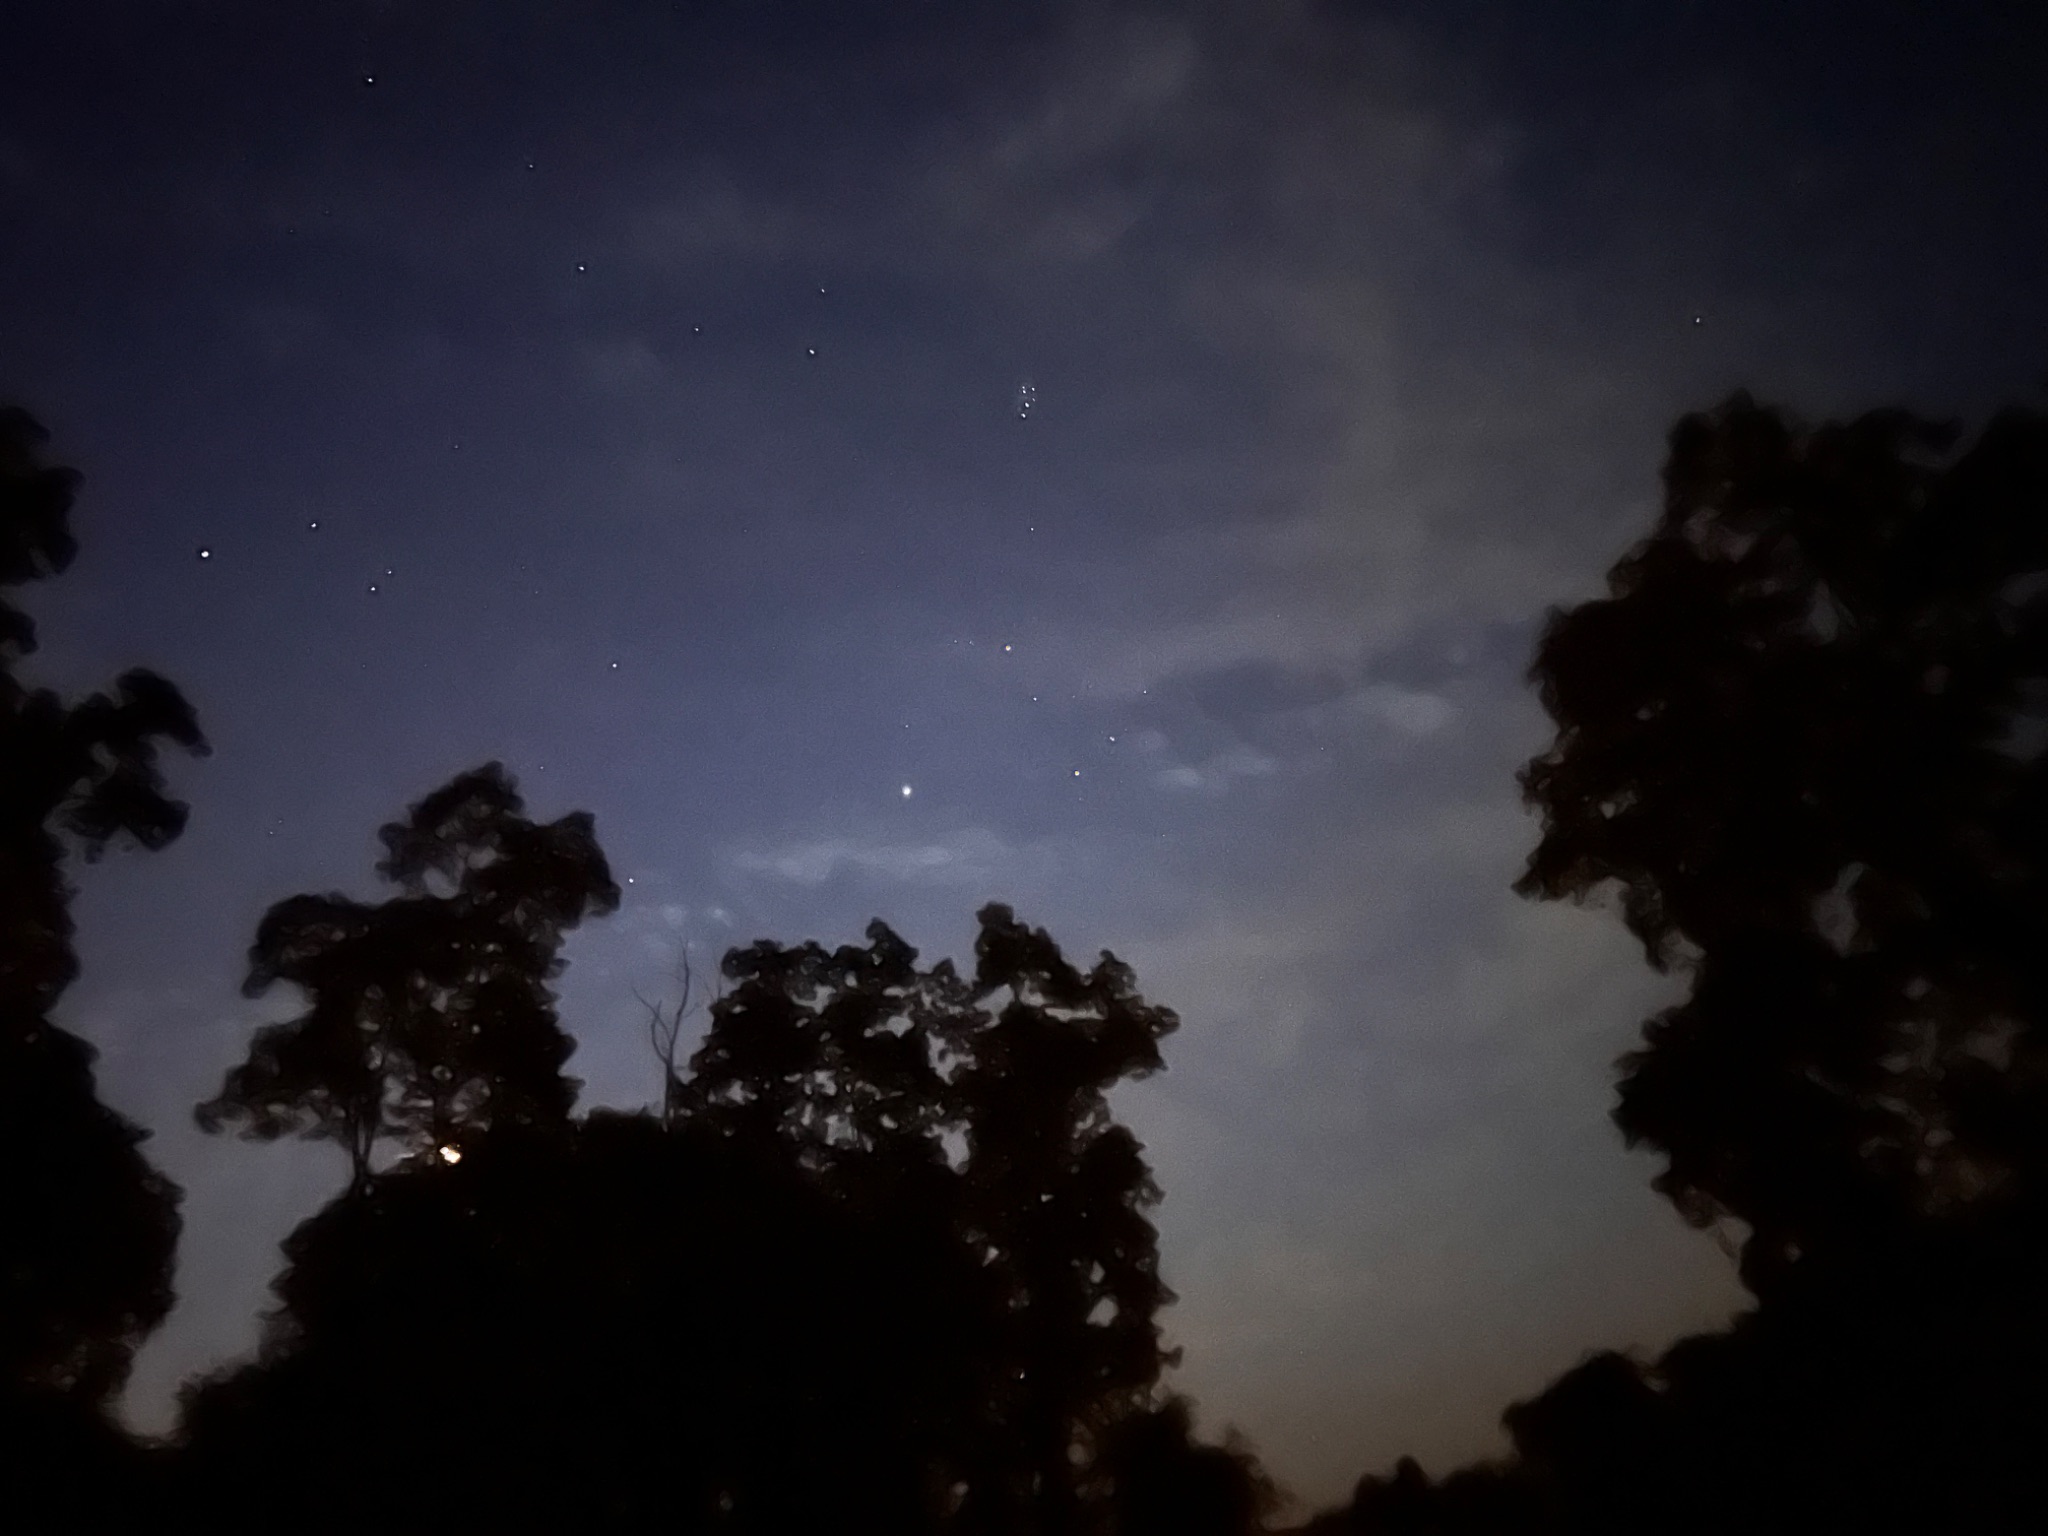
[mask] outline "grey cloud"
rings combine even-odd
[[[732,858],[737,869],[804,886],[818,886],[845,872],[901,883],[982,886],[1016,875],[1024,866],[1042,866],[1051,855],[1043,846],[1018,847],[985,828],[974,826],[931,841],[897,841],[844,836],[828,836],[792,842],[765,851],[743,851]]]
[[[1234,780],[1270,775],[1279,769],[1278,760],[1246,744],[1240,744],[1212,756],[1199,764],[1184,764],[1162,770],[1155,775],[1155,782],[1162,788],[1181,791],[1203,791],[1219,793],[1227,789]]]

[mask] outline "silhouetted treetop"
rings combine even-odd
[[[965,1256],[977,1314],[972,1337],[951,1346],[972,1369],[949,1421],[962,1494],[959,1524],[966,1531],[1072,1531],[1086,1521],[1086,1475],[1109,1426],[1147,1407],[1164,1364],[1156,1313],[1172,1297],[1158,1277],[1156,1232],[1145,1214],[1159,1197],[1137,1139],[1111,1118],[1105,1095],[1116,1083],[1160,1069],[1159,1042],[1178,1025],[1172,1011],[1145,1002],[1128,966],[1106,953],[1085,973],[1066,959],[1046,931],[1021,924],[1006,905],[982,908],[971,984],[946,961],[920,969],[915,951],[883,923],[869,926],[866,947],[758,943],[728,952],[722,969],[732,988],[711,1007],[709,1028],[684,1080],[667,1095],[684,1127],[757,1152],[779,1152],[855,1209],[889,1209]]]
[[[124,673],[111,690],[69,705],[49,690],[30,687],[17,676],[17,665],[36,648],[35,628],[27,615],[0,598],[0,871],[0,922],[9,938],[0,959],[0,1028],[17,1027],[46,1011],[76,973],[67,884],[61,872],[64,838],[90,860],[123,835],[148,849],[161,848],[182,831],[188,811],[167,795],[158,756],[162,740],[203,755],[207,748],[191,709],[176,687],[150,671]],[[72,470],[43,464],[39,451],[48,434],[23,411],[0,408],[0,586],[15,586],[61,572],[77,552],[68,517],[80,478]]]
[[[828,951],[814,942],[787,948],[766,940],[727,952],[720,969],[732,987],[711,1006],[709,1027],[677,1101],[694,1124],[742,1141],[779,1143],[820,1172],[863,1156],[882,1157],[902,1176],[913,1163],[937,1168],[945,1162],[940,1137],[951,1117],[946,1074],[972,1021],[969,1000],[949,961],[921,972],[915,950],[878,920],[867,927],[868,946]]]
[[[86,1406],[102,1403],[120,1386],[134,1348],[169,1310],[178,1191],[140,1155],[144,1132],[96,1099],[91,1045],[51,1023],[49,1013],[78,972],[66,848],[92,860],[117,839],[160,849],[183,830],[187,808],[167,795],[158,752],[165,741],[199,754],[206,748],[190,706],[173,685],[149,671],[126,672],[111,690],[71,704],[22,680],[17,668],[36,647],[35,625],[10,600],[0,599],[0,1393],[60,1394]],[[46,433],[25,412],[0,408],[0,587],[13,587],[63,571],[77,551],[68,520],[80,477],[41,460]],[[41,1418],[30,1397],[7,1407],[9,1434],[35,1437]]]
[[[17,406],[0,407],[0,586],[13,587],[61,573],[76,555],[77,545],[68,525],[80,477],[74,469],[42,463],[40,450],[49,436],[37,421]],[[34,623],[10,603],[0,599],[0,664],[8,665],[36,648]]]
[[[1558,737],[1521,775],[1544,832],[1517,889],[1534,896],[1579,898],[1618,885],[1627,922],[1658,966],[1682,965],[1693,979],[1689,999],[1647,1025],[1644,1048],[1627,1059],[1616,1118],[1627,1136],[1667,1155],[1659,1186],[1700,1223],[1731,1213],[1755,1229],[1747,1262],[1753,1279],[1824,1242],[1845,1241],[1914,1213],[1967,1205],[2041,1163],[2042,1025],[2048,969],[2048,416],[2007,410],[1960,452],[1958,430],[1894,410],[1811,428],[1740,396],[1674,429],[1658,527],[1612,569],[1608,597],[1550,616],[1532,672]]]
[[[295,985],[308,1002],[300,1016],[258,1030],[247,1059],[229,1073],[220,1096],[199,1107],[199,1121],[209,1131],[234,1123],[261,1140],[289,1134],[339,1141],[348,1152],[358,1185],[367,1178],[378,1142],[394,1142],[401,1156],[459,1149],[464,1137],[500,1125],[560,1125],[573,1106],[576,1084],[561,1071],[574,1046],[556,1018],[550,980],[560,972],[560,941],[584,916],[614,911],[620,897],[585,813],[542,824],[527,819],[512,779],[495,763],[459,775],[379,833],[387,853],[378,870],[403,893],[375,906],[337,894],[295,896],[273,906],[260,923],[244,991],[256,997],[281,981]]]
[[[1249,1449],[1233,1434],[1220,1445],[1201,1443],[1194,1437],[1191,1406],[1185,1398],[1174,1395],[1153,1409],[1133,1413],[1107,1432],[1095,1472],[1105,1486],[1110,1515],[1104,1536],[1257,1536],[1278,1500],[1278,1492]]]

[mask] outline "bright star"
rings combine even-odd
[[[906,799],[911,797],[913,793],[912,786],[906,784],[901,787],[901,796]]]

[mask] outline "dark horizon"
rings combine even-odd
[[[53,1017],[97,1046],[100,1096],[152,1133],[143,1151],[185,1191],[174,1312],[140,1355],[121,1410],[142,1431],[169,1427],[177,1383],[250,1349],[284,1237],[345,1182],[332,1148],[206,1137],[191,1117],[282,1004],[237,994],[260,915],[294,891],[373,893],[374,829],[462,769],[501,759],[540,820],[590,811],[622,900],[567,941],[561,1005],[585,1106],[646,1106],[662,1093],[639,1000],[755,938],[851,945],[879,917],[923,954],[967,960],[976,908],[1000,900],[1082,960],[1111,949],[1180,1021],[1161,1073],[1113,1094],[1158,1178],[1163,1327],[1205,1436],[1236,1425],[1305,1514],[1409,1454],[1436,1475],[1504,1448],[1498,1416],[1598,1349],[1656,1352],[1747,1304],[1728,1254],[1681,1220],[1610,1124],[1615,1058],[1680,985],[1651,971],[1616,915],[1512,893],[1537,834],[1514,779],[1552,730],[1525,677],[1547,609],[1584,602],[1653,517],[1671,424],[1744,388],[1816,421],[1895,404],[1972,425],[2048,384],[2047,21],[2016,6],[1582,6],[1538,15],[1474,4],[615,8],[594,20],[539,7],[166,7],[88,3],[12,20],[0,97],[0,393],[50,428],[52,461],[81,469],[75,566],[22,596],[43,637],[23,676],[78,696],[141,664],[185,691],[213,754],[167,767],[191,823],[169,848],[74,870],[82,974]]]

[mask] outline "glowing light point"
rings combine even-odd
[[[203,561],[212,559],[212,550],[208,547],[200,547],[197,551],[197,558]]]
[[[913,793],[912,785],[906,784],[901,786],[901,796],[906,799],[910,798]]]
[[[459,1163],[462,1158],[462,1151],[457,1147],[450,1144],[444,1144],[438,1148],[438,1155],[445,1164],[452,1165]]]

